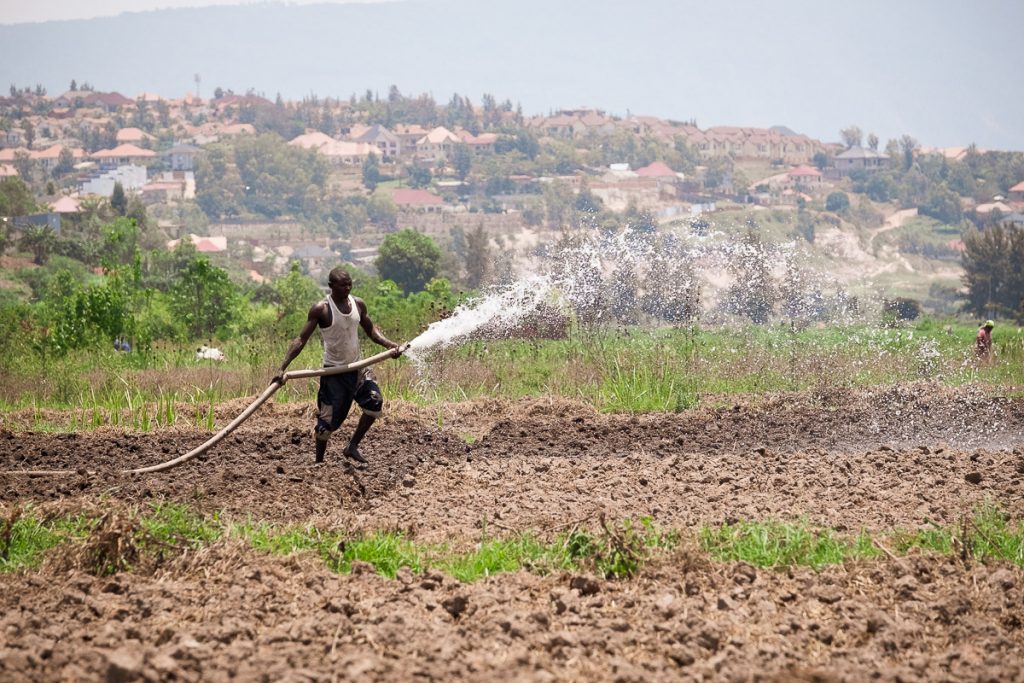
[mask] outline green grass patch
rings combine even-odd
[[[407,567],[415,573],[421,573],[424,568],[424,549],[420,547],[400,534],[389,532],[379,532],[372,535],[343,543],[340,548],[340,557],[330,559],[328,563],[334,571],[349,572],[353,562],[358,561],[369,563],[382,575],[393,578],[401,567]]]
[[[159,504],[150,513],[138,515],[140,526],[144,530],[143,543],[149,542],[159,547],[198,548],[220,539],[224,534],[224,527],[220,524],[218,514],[208,519],[196,513],[184,505],[172,504]]]
[[[538,573],[590,571],[610,579],[627,579],[681,544],[681,531],[659,529],[649,518],[602,521],[597,529],[574,529],[547,542],[528,532],[502,538],[484,537],[470,550],[453,550],[445,544],[422,544],[399,533],[384,531],[353,537],[343,531],[253,521],[226,523],[218,515],[204,516],[179,504],[160,504],[151,508],[109,512],[98,519],[79,515],[44,520],[33,508],[14,509],[0,525],[0,572],[27,571],[37,568],[49,552],[83,557],[84,569],[102,575],[156,564],[208,546],[224,538],[239,539],[259,551],[279,555],[310,552],[334,572],[350,572],[355,562],[369,563],[382,576],[394,577],[403,566],[415,573],[439,570],[461,581],[471,582],[502,573],[524,570]],[[717,562],[741,561],[767,568],[802,566],[819,568],[832,564],[878,558],[886,547],[898,554],[914,552],[967,556],[979,562],[1006,561],[1024,567],[1024,521],[1011,521],[1001,509],[988,504],[955,527],[932,526],[912,531],[895,531],[873,537],[865,531],[851,536],[802,522],[748,521],[702,528],[694,532],[699,547]]]
[[[850,559],[864,559],[878,555],[879,551],[873,548],[868,537],[863,534],[852,540],[840,537],[830,530],[813,528],[806,523],[762,522],[740,522],[716,527],[704,527],[699,531],[700,545],[718,561],[743,561],[759,567],[806,566],[817,568],[830,564],[838,564]]]
[[[92,522],[82,517],[71,517],[48,520],[41,519],[32,508],[14,508],[5,520],[0,523],[0,573],[33,569],[39,566],[48,551],[65,542],[80,541],[88,535]]]
[[[872,559],[882,554],[873,537],[864,531],[853,537],[839,535],[831,530],[813,527],[805,522],[741,522],[714,527],[703,527],[698,534],[701,547],[719,561],[743,561],[761,567],[807,566],[816,568],[852,560]],[[1024,521],[1013,522],[995,505],[987,505],[978,509],[958,526],[946,527],[932,524],[925,528],[911,531],[898,530],[877,536],[879,543],[899,554],[920,551],[942,555],[962,554],[982,562],[1005,560],[1024,567]]]

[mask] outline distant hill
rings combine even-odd
[[[539,113],[539,103],[551,101],[553,106],[613,106],[615,98],[627,103],[631,92],[619,92],[618,79],[599,63],[600,53],[613,48],[606,17],[594,13],[586,20],[595,24],[594,40],[566,35],[559,27],[577,22],[586,4],[577,0],[553,4],[535,0],[483,6],[469,0],[435,0],[429,3],[408,0],[375,4],[334,4],[290,6],[269,3],[128,13],[109,18],[0,26],[0,84],[44,85],[52,96],[64,91],[73,78],[102,90],[116,90],[131,97],[141,92],[155,92],[174,98],[195,90],[194,74],[201,75],[201,96],[209,96],[217,86],[243,93],[250,89],[271,99],[279,92],[288,100],[312,94],[345,98],[374,88],[383,98],[393,83],[406,94],[430,93],[441,102],[457,92],[477,102],[485,91],[500,99],[523,100],[528,113]],[[584,103],[573,88],[581,83],[590,89]],[[547,95],[564,91],[564,99]],[[630,59],[621,66],[628,73]]]
[[[0,25],[0,95],[9,85],[46,87],[50,95],[64,93],[72,79],[133,97],[144,91],[175,98],[196,90],[194,75],[201,75],[200,96],[208,97],[216,87],[294,100],[313,94],[344,98],[372,89],[385,98],[392,83],[408,96],[428,93],[443,103],[456,93],[478,102],[484,92],[522,105],[525,115],[544,114],[561,108],[595,107],[617,116],[634,114],[695,121],[702,129],[718,125],[768,127],[775,123],[823,141],[837,140],[839,130],[854,123],[883,141],[909,134],[928,147],[966,146],[972,142],[989,149],[1017,149],[1023,142],[1024,98],[991,96],[1006,91],[1023,50],[1010,5],[986,12],[986,47],[958,52],[955,71],[946,68],[949,44],[960,40],[964,24],[979,14],[969,5],[950,4],[935,12],[931,3],[885,6],[872,27],[872,41],[885,49],[867,49],[849,33],[830,3],[681,3],[676,0],[486,0],[398,0],[378,3],[288,5],[282,2],[141,12],[89,20]]]

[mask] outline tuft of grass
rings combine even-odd
[[[148,543],[159,555],[171,550],[179,551],[199,548],[219,540],[224,534],[224,527],[220,523],[218,514],[208,520],[196,513],[185,505],[169,504],[159,504],[148,514],[138,515],[141,528],[144,532],[141,542],[144,551]]]
[[[975,558],[981,561],[993,559],[1009,561],[1024,567],[1024,522],[1019,521],[1015,524],[1011,524],[1006,515],[995,504],[988,504],[976,511],[973,517],[970,544]]]
[[[867,534],[863,532],[853,541],[836,536],[831,530],[811,528],[806,522],[792,523],[770,521],[766,522],[741,522],[714,527],[703,527],[699,533],[699,540],[702,547],[719,561],[742,561],[761,567],[804,566],[819,568],[825,565],[841,563],[847,559],[875,557],[880,553],[873,547]]]
[[[331,553],[327,559],[329,566],[336,571],[349,572],[354,561],[361,561],[373,565],[379,573],[390,578],[394,577],[400,568],[407,567],[415,573],[422,573],[425,565],[424,551],[402,535],[392,532],[377,532],[367,537],[338,543],[338,554]]]
[[[6,519],[0,522],[0,573],[22,571],[36,568],[43,560],[47,551],[67,541],[80,541],[87,536],[92,525],[92,521],[79,516],[46,521],[39,518],[31,507],[24,509],[17,507],[12,509]]]
[[[436,561],[437,568],[463,582],[473,582],[499,573],[512,572],[525,569],[544,574],[563,569],[575,568],[574,558],[569,557],[560,543],[544,544],[530,534],[524,534],[508,539],[491,539],[480,542],[471,553],[443,556]]]
[[[277,555],[286,555],[296,552],[314,551],[321,555],[336,545],[337,541],[332,544],[333,535],[325,536],[313,527],[306,529],[294,527],[279,528],[266,522],[256,523],[250,521],[244,524],[232,526],[228,535],[247,540],[257,550]]]

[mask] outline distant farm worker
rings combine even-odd
[[[281,382],[288,365],[299,355],[315,329],[319,328],[323,344],[323,365],[327,368],[344,365],[360,360],[359,326],[376,344],[395,350],[399,345],[385,337],[370,318],[364,301],[351,295],[352,278],[345,269],[338,267],[330,271],[328,278],[329,296],[310,307],[307,319],[298,336],[290,344],[280,370],[274,381]],[[383,397],[370,368],[338,374],[321,376],[317,399],[318,409],[315,427],[315,461],[322,464],[330,436],[342,425],[354,401],[361,407],[362,414],[349,443],[343,451],[344,456],[362,464],[368,463],[359,450],[360,442],[382,411]]]
[[[991,320],[987,320],[984,325],[979,328],[975,340],[975,352],[978,359],[983,362],[992,362],[992,339],[991,334],[995,323]]]

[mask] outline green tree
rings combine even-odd
[[[887,299],[883,300],[883,316],[894,321],[907,321],[917,319],[921,313],[921,305],[917,300],[903,297],[898,297],[891,300]]]
[[[132,264],[138,256],[139,227],[134,220],[127,218],[118,218],[102,228],[102,241],[100,249],[100,263],[106,271],[113,271],[119,266]]]
[[[628,228],[640,233],[653,234],[657,229],[657,221],[653,213],[648,209],[640,209],[635,199],[631,199],[627,205],[623,218],[625,224]]]
[[[398,211],[397,206],[390,194],[385,191],[373,193],[366,205],[366,211],[368,219],[375,224],[388,230],[393,230],[397,227],[398,217]]]
[[[654,237],[652,257],[644,280],[644,295],[642,299],[642,311],[667,322],[678,324],[694,320],[699,315],[701,290],[693,256],[669,234]],[[634,276],[631,266],[616,274],[615,298],[620,300],[620,305],[628,306],[631,295],[629,278]],[[628,315],[628,307],[622,312]]]
[[[729,267],[734,277],[734,284],[729,288],[726,305],[731,312],[747,317],[757,324],[764,324],[768,322],[777,297],[777,288],[771,276],[768,249],[756,231],[756,226],[751,224],[731,256]]]
[[[18,177],[7,177],[0,180],[0,216],[9,217],[28,215],[37,212],[37,206],[31,191],[24,181]]]
[[[71,149],[67,146],[63,146],[58,156],[58,161],[52,172],[54,177],[61,177],[70,174],[74,169],[74,155]]]
[[[285,215],[306,215],[306,211],[317,210],[318,201],[310,202],[310,186],[316,188],[313,194],[323,193],[329,171],[326,160],[316,152],[289,145],[277,134],[267,133],[254,136],[240,136],[232,141],[208,146],[196,161],[197,201],[210,218],[235,215],[247,212],[273,218]]]
[[[127,209],[127,197],[121,182],[115,182],[110,200],[111,206],[119,216],[125,216]]]
[[[601,199],[592,193],[585,176],[581,181],[580,187],[575,199],[575,209],[580,213],[592,216],[600,212],[603,207],[603,203]]]
[[[374,192],[382,177],[379,166],[376,154],[370,154],[363,163],[362,168],[362,182],[368,191]]]
[[[460,143],[455,146],[453,152],[452,163],[457,176],[460,181],[464,182],[469,175],[472,165],[472,153],[467,144]]]
[[[25,227],[22,231],[22,235],[19,244],[19,248],[32,253],[34,263],[38,265],[45,265],[56,244],[56,238],[52,229],[47,225],[32,224]]]
[[[14,155],[13,164],[20,178],[31,183],[34,179],[35,164],[27,153],[22,151],[17,151]]]
[[[912,137],[906,134],[900,137],[899,147],[902,154],[904,170],[910,170],[913,165],[916,152],[920,144]]]
[[[863,132],[858,126],[853,125],[849,127],[841,130],[840,134],[846,147],[849,148],[862,146]]]
[[[707,161],[704,182],[705,186],[710,189],[718,188],[726,184],[731,180],[734,164],[731,157],[715,157]]]
[[[847,210],[849,208],[850,204],[848,196],[842,192],[832,192],[826,197],[825,208],[827,211],[840,212]]]
[[[414,164],[408,167],[409,185],[414,188],[421,188],[429,186],[432,180],[432,171],[427,167]]]
[[[958,196],[945,185],[939,185],[934,187],[925,203],[919,207],[920,213],[934,218],[948,225],[958,225],[962,218],[962,212]]]
[[[574,196],[572,188],[565,181],[556,180],[543,186],[543,195],[549,227],[565,227],[569,220],[574,203]]]
[[[236,216],[242,211],[245,194],[245,187],[234,160],[234,151],[230,146],[223,144],[216,144],[205,147],[205,153],[195,160],[196,202],[205,214],[213,220],[225,216]]]
[[[476,290],[486,283],[490,274],[492,265],[492,257],[488,238],[481,222],[475,230],[466,235],[465,263],[467,276],[466,281],[467,286]]]
[[[406,229],[386,236],[379,249],[375,264],[381,277],[396,282],[406,294],[421,291],[427,283],[439,274],[441,259],[441,251],[431,238],[411,229]]]
[[[1024,320],[1024,229],[1014,226],[1006,227],[1000,224],[994,224],[983,231],[971,230],[964,237],[964,252],[961,260],[964,270],[963,281],[967,291],[964,309],[979,317],[1012,317],[1019,321]]]
[[[191,339],[208,338],[233,321],[239,301],[239,292],[230,280],[226,271],[213,265],[206,256],[196,256],[179,274],[171,290],[171,308],[183,323]]]
[[[310,307],[316,302],[322,298],[322,293],[316,282],[303,273],[299,261],[292,261],[288,273],[274,281],[272,286],[277,302],[277,311],[278,325],[285,330],[298,330],[306,319]]]

